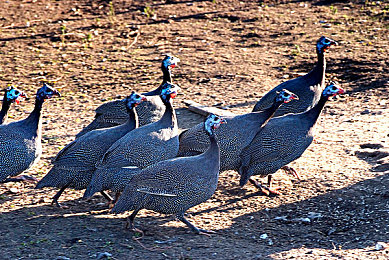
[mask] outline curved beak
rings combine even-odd
[[[292,94],[291,96],[291,100],[299,100],[299,98],[296,94]]]
[[[22,91],[15,101],[15,103],[19,105],[20,102],[23,101],[28,98],[27,94],[23,92]]]

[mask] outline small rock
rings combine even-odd
[[[59,256],[54,259],[56,260],[69,260],[71,259],[65,256]]]
[[[279,217],[275,217],[274,220],[278,220],[287,221],[287,216],[277,216]]]
[[[268,237],[268,235],[266,233],[259,236],[261,237],[259,238],[263,239],[267,239]]]
[[[97,253],[97,255],[96,259],[101,260],[99,259],[108,258],[112,256],[113,255],[107,252],[102,252],[104,253]]]
[[[379,251],[384,249],[388,246],[384,243],[382,242],[377,242],[375,246],[375,250]]]
[[[371,112],[369,109],[367,109],[363,111],[362,110],[361,115],[368,114]]]
[[[17,193],[20,191],[16,188],[13,187],[8,190],[12,193]]]
[[[312,221],[308,218],[294,218],[296,219],[292,219],[292,221],[296,222],[309,223]]]
[[[307,216],[308,218],[312,220],[322,218],[322,214],[321,213],[313,212],[309,212]]]

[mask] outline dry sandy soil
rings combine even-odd
[[[27,172],[40,179],[50,168],[50,161],[94,116],[93,110],[105,101],[124,97],[133,89],[142,92],[155,88],[161,80],[159,65],[163,53],[171,52],[182,60],[174,72],[174,81],[182,86],[182,92],[175,100],[180,128],[187,128],[203,119],[187,110],[182,100],[190,99],[209,106],[220,105],[237,114],[248,112],[262,95],[281,82],[308,72],[317,60],[313,45],[322,34],[340,42],[327,53],[327,79],[337,80],[348,93],[328,103],[317,124],[315,141],[301,158],[291,164],[303,178],[300,183],[280,172],[274,175],[275,184],[283,186],[282,195],[275,197],[262,196],[253,186],[239,187],[237,172],[223,172],[220,177],[218,190],[210,200],[189,210],[188,217],[196,226],[216,231],[212,237],[193,235],[180,221],[145,210],[138,215],[137,222],[146,235],[136,242],[132,232],[124,230],[124,218],[127,214],[112,216],[100,195],[86,202],[80,199],[82,191],[69,190],[59,199],[66,208],[60,209],[49,205],[56,189],[34,190],[31,183],[9,183],[0,185],[0,259],[95,259],[101,253],[108,252],[112,259],[267,259],[389,259],[389,119],[389,78],[388,59],[389,41],[388,4],[383,1],[238,1],[230,0],[202,1],[179,0],[166,1],[125,1],[61,0],[5,0],[0,2],[0,81],[2,88],[15,83],[32,96],[42,82],[49,82],[62,91],[62,98],[47,101],[44,106],[43,129],[43,155],[39,163]],[[10,121],[25,118],[33,106],[33,98],[12,109]],[[376,250],[376,242],[382,242],[383,249]]]

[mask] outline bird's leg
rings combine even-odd
[[[113,199],[109,194],[104,191],[99,192],[103,195],[103,197],[111,203],[113,200]]]
[[[34,183],[38,182],[38,181],[35,177],[26,175],[22,175],[17,177],[12,178],[8,178],[1,182],[0,183],[15,182],[20,182],[24,181]]]
[[[66,185],[59,190],[52,199],[52,201],[51,205],[53,205],[55,203],[57,207],[60,207],[61,209],[61,206],[59,202],[58,201],[59,198],[67,187],[69,187],[69,184]]]
[[[134,232],[138,232],[142,234],[143,234],[143,231],[139,229],[134,226],[134,220],[136,216],[140,210],[141,209],[136,209],[138,210],[134,210],[132,214],[128,217],[126,219],[126,223],[125,228],[128,229],[129,229]]]
[[[204,229],[200,229],[196,227],[192,224],[184,217],[184,213],[181,213],[176,216],[176,217],[190,228],[194,233],[204,235],[210,236],[210,233],[216,233],[213,231],[206,230]]]
[[[251,177],[249,178],[249,182],[253,184],[256,188],[261,189],[262,189],[262,185]]]
[[[261,184],[253,179],[251,178],[249,179],[250,183],[251,183],[263,193],[268,196],[273,195],[278,195],[281,193],[277,190],[281,188],[279,187],[272,187],[272,181],[271,183],[272,177],[272,175],[268,175],[268,186]]]
[[[121,194],[121,192],[117,192],[116,191],[115,196],[113,200],[109,202],[108,206],[111,210],[112,209],[114,205],[115,205]]]

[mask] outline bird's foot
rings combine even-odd
[[[51,203],[52,206],[54,206],[54,205],[59,208],[62,209],[67,209],[70,207],[68,206],[63,205],[58,202],[58,199],[54,198],[53,199]]]
[[[211,230],[207,230],[198,228],[194,226],[191,228],[193,232],[199,235],[205,235],[209,237],[211,237],[211,234],[216,234],[216,232]]]
[[[268,196],[274,196],[282,194],[278,191],[283,188],[281,187],[268,187],[264,185],[261,185],[261,189],[260,187],[261,192],[267,195]]]
[[[114,201],[111,201],[107,203],[108,209],[110,209],[110,210],[114,207],[115,203]]]
[[[5,179],[7,180],[2,181],[2,183],[11,182],[22,182],[37,183],[38,181],[38,179],[34,178],[36,177],[25,175],[21,175],[16,177]]]
[[[139,230],[135,227],[134,222],[129,218],[131,217],[127,217],[126,220],[125,229],[128,229],[135,232],[138,231],[142,231],[140,230]]]
[[[132,221],[127,219],[127,221],[125,227],[125,228],[130,230],[131,231],[135,233],[135,238],[138,239],[142,238],[144,236],[144,232],[141,230],[135,227],[133,222]]]
[[[62,206],[58,201],[58,200],[54,198],[51,203],[51,205],[54,205],[59,208],[62,208]]]
[[[284,166],[280,168],[287,174],[289,174],[293,176],[299,181],[301,181],[301,179],[298,173],[291,167],[287,166]]]
[[[113,200],[108,202],[108,205],[109,209],[112,209],[118,200],[121,194],[121,192],[116,192],[114,197]]]
[[[198,231],[195,231],[196,234],[203,235],[210,237],[211,237],[211,234],[216,234],[216,232],[211,230],[199,229],[196,230]]]

